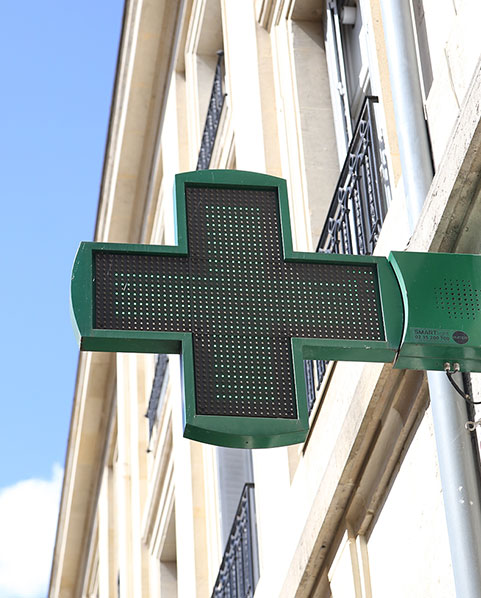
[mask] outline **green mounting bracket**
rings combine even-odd
[[[410,252],[392,252],[388,258],[398,278],[403,298],[404,314],[403,339],[394,367],[402,369],[443,370],[445,362],[458,362],[462,371],[481,372],[481,256],[465,254],[428,253]]]

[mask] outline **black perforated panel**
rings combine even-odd
[[[475,320],[478,316],[481,309],[481,289],[474,288],[472,282],[466,279],[448,279],[444,278],[442,286],[434,288],[436,308],[446,313],[449,319],[458,319]]]
[[[309,337],[360,340],[384,340],[377,288],[377,274],[374,266],[354,266],[342,264],[286,263],[282,258],[280,223],[276,191],[265,190],[188,187],[186,193],[189,257],[121,254],[98,252],[95,256],[95,327],[105,329],[193,332],[197,413],[205,415],[233,415],[257,417],[296,418],[296,409],[290,343],[291,337]]]

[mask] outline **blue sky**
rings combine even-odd
[[[0,109],[0,181],[2,213],[0,243],[0,368],[0,598],[44,597],[50,566],[50,556],[30,586],[20,579],[16,587],[13,541],[5,531],[5,521],[26,521],[25,508],[36,515],[26,530],[29,542],[38,552],[51,550],[46,537],[55,526],[59,487],[64,460],[77,366],[78,351],[71,327],[69,311],[69,283],[71,267],[79,242],[93,237],[123,8],[121,0],[86,0],[79,2],[48,0],[30,2],[5,2],[2,6],[0,24],[0,72],[1,76]],[[47,529],[31,529],[39,519],[51,522]],[[22,561],[22,568],[33,571],[33,563]],[[12,526],[11,534],[24,528]],[[29,496],[25,507],[21,499]],[[38,535],[39,545],[32,541]],[[27,558],[36,559],[35,552]]]

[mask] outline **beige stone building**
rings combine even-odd
[[[96,241],[173,244],[174,227],[172,194],[174,174],[202,168],[234,169],[266,173],[287,179],[294,242],[298,250],[387,255],[391,249],[480,253],[481,115],[481,2],[475,0],[126,0],[95,235]],[[310,432],[304,444],[272,449],[224,449],[183,439],[179,356],[80,353],[56,543],[49,592],[49,598],[195,598],[214,597],[452,598],[456,593],[433,424],[433,385],[422,371],[394,370],[390,364],[305,363],[310,393]],[[412,157],[425,150],[424,187],[417,182]],[[461,405],[466,420],[475,418],[459,396],[450,396]],[[470,442],[470,433],[462,427],[458,433]],[[412,90],[402,82],[410,75]],[[476,392],[477,376],[470,378]]]

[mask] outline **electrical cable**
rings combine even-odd
[[[462,396],[467,403],[471,405],[480,405],[481,401],[473,401],[469,394],[465,393],[456,382],[453,377],[453,374],[460,371],[459,364],[454,362],[454,370],[451,370],[451,365],[447,361],[444,365],[444,369],[446,373],[448,379],[451,384],[457,392],[458,394]]]

